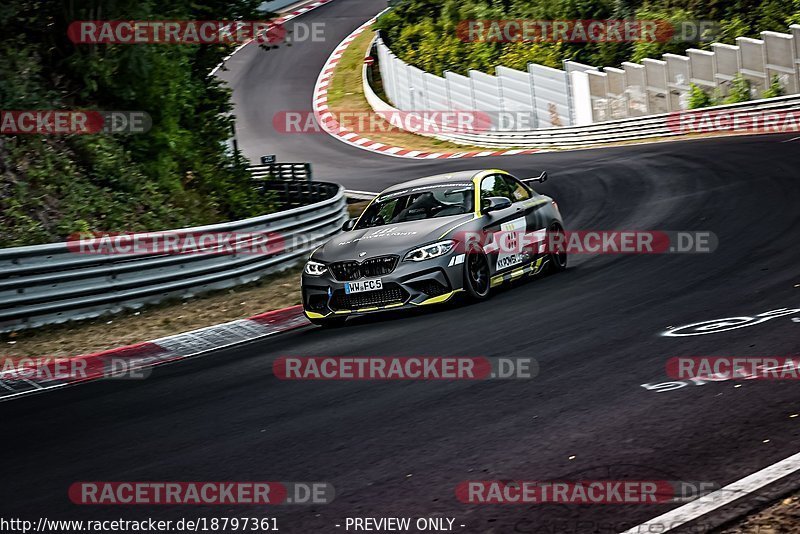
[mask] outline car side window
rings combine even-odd
[[[504,178],[508,185],[511,191],[511,196],[509,197],[512,202],[516,202],[526,200],[531,198],[531,194],[528,188],[515,178],[509,176],[505,176]]]
[[[481,184],[481,195],[482,199],[493,196],[505,197],[509,199],[512,203],[522,201],[531,198],[530,191],[520,182],[511,176],[499,174],[494,174],[484,178]]]
[[[377,217],[382,220],[386,222],[390,221],[392,219],[397,206],[397,200],[391,202],[387,202],[378,212]]]
[[[494,174],[484,177],[481,183],[481,198],[484,199],[490,197],[507,197],[513,201],[510,188],[502,175]]]

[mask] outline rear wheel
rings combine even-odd
[[[467,252],[467,256],[464,265],[464,287],[469,297],[478,300],[486,298],[490,290],[490,272],[488,258],[482,249],[476,247]]]
[[[564,271],[567,265],[566,240],[565,231],[559,223],[555,222],[548,227],[548,235],[559,234],[558,238],[548,238],[548,245],[552,248],[558,249],[550,252],[548,256],[549,262],[549,272],[554,273]]]

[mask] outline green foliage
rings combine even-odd
[[[773,75],[770,85],[762,94],[762,98],[772,98],[785,95],[785,91],[777,75]]]
[[[751,99],[751,82],[740,74],[737,74],[731,82],[731,86],[728,95],[724,98],[722,103],[726,104],[730,104],[742,102],[745,102]]]
[[[386,42],[401,59],[426,71],[438,74],[448,70],[464,74],[473,69],[491,73],[498,64],[520,69],[529,61],[560,67],[563,60],[569,59],[596,66],[617,66],[624,61],[639,61],[648,57],[658,58],[665,53],[683,54],[687,48],[708,48],[712,40],[732,44],[738,36],[757,37],[762,30],[786,32],[789,24],[800,22],[800,0],[741,0],[734,3],[716,0],[506,0],[401,0],[391,3],[394,7],[377,21]],[[678,31],[680,21],[720,21],[718,31],[710,36],[707,31],[699,41],[688,41],[676,35],[669,39],[643,40],[636,42],[561,43],[557,42],[479,42],[458,39],[459,23],[472,20],[498,20],[519,19],[538,20],[617,19],[632,18],[659,22],[658,36],[668,21]],[[462,24],[462,36],[467,35]]]
[[[68,40],[66,28],[74,20],[152,19],[251,20],[265,16],[256,10],[261,0],[174,0],[166,4],[133,0],[74,2],[70,0],[6,0],[0,8],[0,101],[3,109],[82,109],[147,111],[153,120],[152,128],[147,134],[47,136],[24,135],[0,137],[0,247],[61,240],[74,231],[126,231],[153,230],[216,222],[267,213],[276,209],[272,201],[259,195],[251,186],[242,156],[230,153],[225,144],[231,133],[230,91],[207,74],[236,45],[75,45]]]
[[[664,33],[659,35],[667,36],[674,31],[679,34],[682,23],[692,19],[691,13],[683,9],[653,8],[646,6],[636,11],[636,18],[640,20],[653,21],[658,21],[659,27]],[[664,53],[682,54],[687,47],[686,43],[673,34],[671,39],[642,40],[634,43],[631,56],[625,60],[640,62],[646,58],[660,58]]]
[[[736,38],[740,36],[751,36],[753,33],[748,22],[744,19],[742,15],[736,15],[728,19],[721,21],[720,26],[720,35],[719,42],[730,43],[734,43]]]
[[[688,109],[696,109],[706,107],[712,105],[712,98],[696,84],[691,83],[688,98]]]

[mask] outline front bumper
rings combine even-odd
[[[354,316],[395,309],[409,308],[446,302],[463,289],[463,267],[464,255],[452,252],[441,257],[420,262],[400,261],[392,272],[375,278],[380,278],[384,289],[346,294],[345,288],[346,281],[336,279],[330,270],[321,276],[313,276],[303,273],[301,281],[302,287],[302,302],[306,316],[313,320],[335,316]]]

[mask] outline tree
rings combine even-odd
[[[520,43],[535,49],[530,57],[547,57],[554,66],[567,59],[599,67],[620,65],[624,61],[637,62],[645,58],[657,58],[664,53],[684,54],[688,48],[708,49],[713,41],[734,44],[737,37],[757,37],[762,30],[785,31],[789,23],[800,22],[800,0],[638,0],[392,0],[393,8],[378,20],[385,42],[400,59],[421,69],[424,64],[432,67],[424,69],[436,74],[449,70],[464,74],[471,68],[491,74],[505,58],[520,66],[527,53],[507,43],[459,41],[456,45],[446,42],[470,21],[507,20],[598,20],[631,18],[658,22],[655,40],[644,38],[637,41],[613,39],[608,42],[534,42]],[[692,21],[719,21],[719,26],[705,29],[703,34],[690,41]],[[424,44],[431,51],[445,42],[449,50],[447,54],[417,53]],[[407,37],[414,35],[414,39],[400,37],[402,32],[408,32]],[[422,33],[418,31],[423,23],[428,30]],[[463,63],[452,63],[456,57]]]
[[[269,212],[275,208],[252,188],[243,158],[225,150],[231,131],[230,90],[207,74],[236,45],[95,45],[71,43],[66,28],[75,20],[256,20],[265,16],[256,10],[261,0],[175,0],[165,3],[130,0],[90,0],[78,2],[67,0],[6,0],[0,8],[0,100],[4,109],[137,110],[148,112],[153,126],[147,134],[126,135],[4,136],[0,148],[0,247],[61,240],[74,231],[135,231],[165,229],[237,219]]]

